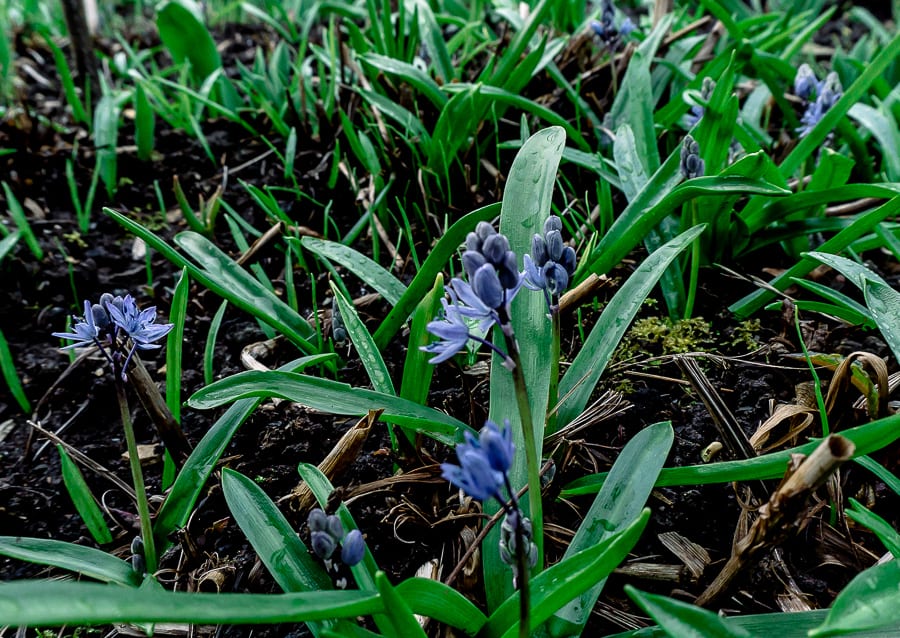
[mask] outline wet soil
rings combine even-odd
[[[58,539],[93,545],[61,482],[58,453],[27,424],[30,419],[127,481],[129,476],[114,393],[101,359],[84,360],[57,384],[71,362],[49,333],[60,330],[81,301],[107,292],[135,294],[142,305],[156,305],[166,317],[178,271],[159,255],[141,256],[133,239],[99,210],[105,204],[157,229],[167,239],[185,228],[170,188],[176,174],[192,202],[222,184],[225,165],[230,168],[224,199],[258,230],[271,225],[237,180],[260,186],[285,185],[283,171],[260,140],[222,119],[205,122],[204,132],[217,163],[211,163],[198,141],[184,132],[160,127],[154,160],[144,164],[126,147],[117,154],[122,184],[111,200],[100,189],[89,232],[80,234],[65,180],[66,159],[72,158],[81,193],[87,190],[95,157],[83,130],[73,125],[61,105],[59,86],[30,86],[17,115],[0,123],[0,145],[17,151],[0,159],[6,180],[27,211],[45,256],[38,261],[22,243],[0,265],[0,323],[34,413],[25,415],[4,387],[0,398],[0,534]],[[347,473],[335,479],[379,564],[395,583],[433,561],[440,561],[440,577],[446,577],[462,552],[461,533],[475,518],[448,518],[460,506],[454,490],[436,478],[435,465],[452,452],[428,442],[417,457],[392,455],[386,429],[377,426]],[[694,464],[718,435],[709,413],[660,344],[638,341],[638,357],[616,361],[598,389],[620,391],[628,409],[581,432],[556,452],[556,474],[547,488],[548,558],[558,559],[591,498],[555,499],[565,484],[587,473],[606,470],[632,435],[651,424],[668,419],[675,429],[675,444],[666,466]],[[708,378],[749,436],[769,415],[773,404],[794,401],[797,384],[810,381],[806,365],[781,355],[801,351],[793,326],[779,313],[762,313],[749,331],[723,309],[752,288],[712,268],[705,271],[696,314],[708,320],[708,334],[691,349],[716,355],[699,359]],[[600,635],[647,623],[620,590],[623,583],[687,599],[700,593],[728,558],[746,495],[734,485],[657,489],[648,503],[654,515],[630,562],[682,565],[658,536],[674,531],[707,550],[711,563],[699,578],[655,581],[613,576],[587,634]],[[778,611],[788,573],[811,607],[826,607],[840,588],[884,551],[871,534],[840,519],[831,522],[828,507],[818,509],[802,530],[742,573],[718,604],[732,614]],[[299,483],[297,463],[319,463],[354,420],[315,413],[292,404],[267,402],[238,431],[219,464],[251,477],[277,502]],[[190,539],[165,558],[166,582],[195,590],[273,592],[279,590],[231,518],[215,472],[182,538]],[[352,229],[362,209],[348,180],[329,191],[323,164],[334,150],[333,138],[307,139],[297,156],[295,176],[307,198],[284,196],[283,205],[298,225],[322,229],[323,211],[309,202],[335,200],[331,221],[338,237]],[[476,426],[486,418],[488,401],[486,368],[449,364],[438,367],[429,402]],[[196,285],[192,286],[183,349],[182,398],[203,386],[203,348],[219,299]],[[877,335],[816,316],[804,318],[805,338],[810,349],[843,354],[862,349],[887,358],[889,352]],[[244,370],[240,357],[243,348],[266,339],[255,320],[229,307],[215,348],[215,379]],[[849,464],[839,475],[841,500],[853,495],[896,526],[900,521],[898,498],[863,469]],[[637,253],[611,273],[611,281],[577,312],[564,315],[563,341],[570,360],[601,308],[642,257]],[[86,471],[88,484],[105,501],[117,540],[104,549],[124,557],[137,530],[133,505],[108,480]],[[296,274],[300,312],[309,317],[326,303],[327,275],[314,270]],[[499,181],[474,190],[461,188],[447,214],[453,217],[498,197]],[[182,426],[189,440],[195,444],[222,411],[182,411]],[[56,575],[56,571],[0,557],[0,578],[6,580]],[[284,291],[283,255],[269,246],[257,258],[280,292]],[[365,386],[365,372],[345,346],[339,380]],[[734,267],[753,276],[784,264],[774,251]],[[405,345],[397,338],[383,353],[394,378],[400,380]],[[399,472],[420,472],[422,480],[366,490],[361,488]],[[133,409],[139,442],[156,443],[154,428],[141,410]],[[412,229],[422,255],[436,229],[414,219]],[[262,362],[273,368],[297,356],[283,342]],[[159,457],[145,468],[151,494],[161,494]],[[240,253],[223,223],[217,226],[216,242],[234,257]],[[253,629],[256,636],[303,635],[297,626]],[[163,385],[163,353],[144,357],[153,377]],[[874,456],[891,470],[898,471],[898,450],[896,446]],[[302,516],[287,502],[282,510],[301,535],[307,534]],[[477,602],[484,597],[476,578],[456,583]],[[363,316],[375,326],[386,310],[377,304],[367,307]],[[841,428],[865,422],[865,415],[850,411]],[[646,305],[641,317],[659,316],[662,302]],[[514,152],[501,151],[499,170],[502,178]],[[415,269],[409,260],[396,274],[409,281]],[[566,166],[566,176],[576,184],[588,178]],[[250,635],[247,627],[224,630],[228,636]],[[165,212],[160,214],[154,184],[163,192]],[[53,67],[43,67],[46,77],[55,78]],[[820,505],[836,495],[821,493]],[[254,44],[254,31],[241,41]],[[236,58],[252,49],[237,47]]]

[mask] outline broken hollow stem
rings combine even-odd
[[[754,555],[764,548],[776,545],[786,538],[791,527],[801,525],[807,499],[840,465],[851,458],[856,446],[847,438],[834,434],[826,437],[808,458],[794,454],[784,480],[769,500],[759,509],[758,516],[745,536],[736,542],[731,557],[716,578],[694,603],[700,606],[709,603],[722,594],[732,580]]]

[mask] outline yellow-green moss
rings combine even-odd
[[[659,317],[650,317],[637,320],[623,338],[616,352],[615,360],[622,361],[638,356],[656,356],[708,350],[713,344],[713,337],[710,324],[701,317],[673,321]]]

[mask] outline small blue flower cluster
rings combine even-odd
[[[796,129],[801,138],[809,134],[822,118],[842,96],[843,91],[839,76],[834,72],[829,72],[824,80],[818,81],[814,72],[805,62],[798,69],[794,82],[794,93],[805,102],[805,111],[801,118],[801,126]]]
[[[692,104],[690,111],[685,117],[685,122],[689,128],[693,128],[698,123],[705,113],[705,107],[698,104]],[[708,103],[711,97],[716,85],[715,81],[709,77],[703,77],[700,96],[704,103]]]
[[[483,501],[493,497],[502,501],[502,490],[507,484],[509,471],[512,465],[515,449],[512,439],[512,430],[507,420],[502,431],[493,421],[487,420],[477,439],[469,432],[465,433],[466,442],[458,445],[456,449],[459,465],[444,462],[441,466],[442,476],[474,499]]]
[[[76,319],[72,332],[53,332],[53,336],[72,341],[65,349],[97,346],[111,359],[107,347],[115,350],[118,345],[118,338],[122,336],[131,339],[132,346],[122,367],[124,372],[135,349],[144,350],[156,349],[161,346],[155,343],[171,331],[173,324],[156,324],[157,314],[155,306],[140,310],[131,294],[123,297],[105,293],[100,298],[100,302],[92,305],[90,301],[84,301],[84,316]]]
[[[532,239],[532,254],[524,256],[525,277],[524,285],[532,290],[543,290],[547,296],[548,308],[555,309],[550,298],[556,298],[568,287],[569,281],[576,268],[576,255],[573,247],[564,245],[561,234],[562,223],[559,217],[552,215],[545,221],[542,234],[535,234]]]
[[[630,18],[626,17],[617,28],[615,25],[615,7],[612,0],[603,0],[601,3],[601,15],[599,21],[593,20],[590,25],[596,36],[600,38],[608,48],[615,49],[621,41],[625,39],[636,28]]]
[[[698,142],[690,135],[686,135],[683,141],[680,153],[680,170],[685,179],[690,179],[703,176],[705,171],[705,162],[700,156],[700,150]]]
[[[333,560],[333,556],[339,544],[341,548],[340,559],[346,567],[351,567],[359,563],[365,555],[365,542],[361,532],[356,529],[346,533],[342,523],[336,515],[328,515],[320,508],[314,508],[308,515],[307,521],[310,531],[310,544],[313,552],[325,565],[327,571],[333,575],[337,575],[336,584],[341,589],[346,588],[347,582],[345,576],[340,575],[340,570]]]
[[[535,234],[532,241],[532,255],[524,255],[525,273],[518,272],[516,254],[510,247],[507,237],[499,233],[488,222],[481,222],[467,236],[461,260],[469,282],[454,277],[448,288],[449,299],[442,299],[443,317],[428,324],[426,329],[440,339],[421,348],[436,355],[428,362],[435,364],[449,360],[472,340],[488,346],[504,358],[504,366],[514,366],[509,356],[484,338],[494,324],[498,324],[509,338],[512,334],[508,307],[523,285],[530,289],[543,291],[551,314],[559,307],[552,303],[567,287],[576,267],[576,255],[574,249],[564,244],[561,236],[562,222],[558,217],[552,216],[545,222],[543,234]],[[473,334],[473,325],[477,325],[478,334]]]

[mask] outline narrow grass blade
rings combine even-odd
[[[382,420],[421,432],[448,445],[454,445],[462,440],[464,431],[474,432],[465,424],[437,410],[416,404],[401,398],[326,379],[281,371],[249,371],[232,375],[199,390],[186,403],[197,409],[215,408],[227,403],[251,397],[277,397],[295,402],[327,413],[360,416],[367,414],[369,410],[385,409]]]
[[[108,196],[112,198],[118,188],[117,165],[117,153],[120,107],[114,94],[105,92],[98,103],[94,112],[92,132],[96,151],[96,168],[105,187]]]
[[[7,385],[22,411],[27,414],[31,412],[31,407],[22,385],[15,367],[15,362],[4,334],[0,329],[0,368]]]
[[[377,593],[356,591],[326,591],[273,595],[269,594],[191,593],[136,589],[90,583],[39,581],[17,581],[0,588],[0,608],[5,622],[12,626],[48,626],[162,622],[216,624],[260,624],[293,623],[349,618],[376,613],[383,609],[382,601]]]
[[[207,339],[204,351],[203,367],[204,381],[205,386],[211,384],[214,380],[214,365],[215,349],[218,333],[228,305],[228,300],[223,300],[210,323]]]
[[[650,426],[641,431],[628,442],[616,460],[607,479],[564,554],[564,560],[622,530],[638,518],[652,490],[673,443],[675,436],[670,422],[662,422]],[[548,622],[549,634],[557,637],[580,635],[605,584],[604,578],[579,596],[574,598]]]
[[[13,193],[8,184],[4,181],[2,183],[7,205],[10,215],[17,226],[22,239],[37,260],[41,261],[44,255],[43,251],[30,225],[23,209],[20,203]]]
[[[174,327],[167,336],[166,347],[166,403],[176,421],[180,422],[182,371],[182,348],[190,282],[186,269],[183,268],[174,290],[169,318]]]
[[[188,59],[195,80],[201,82],[211,74],[222,66],[216,44],[202,20],[202,10],[200,5],[190,0],[166,0],[157,9],[157,26],[160,37],[176,64]]]
[[[33,563],[52,566],[72,571],[102,581],[128,587],[138,587],[141,579],[128,562],[97,549],[54,540],[22,537],[0,536],[0,555]],[[0,609],[4,609],[4,622],[12,622],[6,613],[7,608],[0,603]],[[46,600],[40,595],[35,595],[42,605],[47,605]],[[9,591],[5,585],[0,590],[0,600],[3,592]],[[46,584],[48,581],[37,581]]]
[[[436,108],[441,109],[447,104],[448,99],[443,93],[439,85],[426,73],[413,65],[400,60],[375,53],[367,53],[360,59],[363,63],[389,75],[392,75],[405,82],[417,90],[420,94],[431,102]]]
[[[74,463],[61,445],[56,445],[60,457],[62,478],[71,499],[83,521],[97,544],[105,545],[112,542],[113,538],[102,512],[97,503],[79,468]]]
[[[388,395],[396,395],[389,371],[381,355],[364,324],[358,315],[352,303],[346,299],[337,286],[332,282],[332,290],[334,298],[351,340],[367,372],[373,388],[377,392]]]
[[[866,527],[874,533],[888,550],[893,554],[894,558],[900,558],[900,534],[894,529],[892,525],[876,514],[867,509],[855,499],[851,497],[849,501],[851,508],[845,509],[846,515],[856,522]]]
[[[135,127],[135,140],[138,158],[144,161],[150,160],[155,146],[155,113],[141,83],[136,83],[134,89]]]
[[[384,572],[378,571],[375,576],[375,584],[384,602],[385,614],[394,629],[395,635],[412,638],[417,637],[426,638],[426,635],[404,599],[400,596],[391,584]]]

